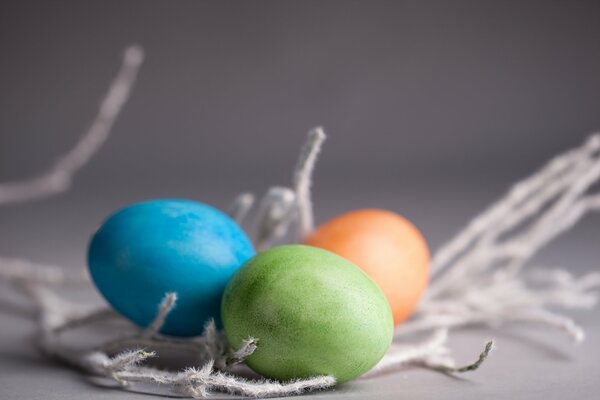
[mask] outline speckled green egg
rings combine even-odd
[[[333,375],[339,383],[356,378],[369,370],[383,357],[391,342],[393,334],[393,317],[387,300],[373,281],[357,267],[345,259],[325,250],[305,245],[289,245],[272,248],[257,255],[238,270],[226,287],[222,301],[221,317],[227,337],[233,347],[237,347],[248,337],[258,338],[258,348],[245,362],[259,374],[272,379],[285,380],[322,375]]]

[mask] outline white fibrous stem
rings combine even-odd
[[[141,65],[144,58],[144,53],[142,48],[138,46],[131,46],[125,50],[122,66],[111,85],[107,94],[101,103],[98,113],[87,132],[81,136],[79,140],[73,148],[56,162],[51,169],[37,177],[20,182],[0,184],[0,204],[23,202],[46,197],[66,191],[70,187],[72,179],[76,172],[86,164],[107,139],[116,119],[127,101]]]
[[[89,286],[89,279],[85,270],[70,271],[57,266],[38,264],[22,259],[0,257],[0,282],[13,283],[24,281],[32,283],[54,286]]]
[[[318,156],[326,136],[322,127],[316,127],[308,132],[306,141],[301,150],[293,175],[293,188],[275,186],[270,188],[261,201],[257,217],[259,222],[255,239],[257,250],[263,250],[276,241],[282,238],[287,234],[292,222],[297,221],[297,228],[296,241],[301,242],[313,231],[314,227],[311,193],[312,177]]]
[[[142,338],[151,338],[157,335],[159,331],[163,326],[165,322],[167,316],[173,308],[177,300],[177,293],[167,293],[160,304],[158,308],[158,312],[154,320],[142,333]]]
[[[431,265],[432,277],[431,284],[414,317],[396,328],[394,341],[387,354],[365,377],[373,377],[413,365],[448,373],[460,373],[476,370],[486,360],[493,347],[493,341],[487,341],[475,362],[457,367],[447,342],[449,330],[471,325],[480,325],[496,328],[511,322],[543,324],[564,331],[575,343],[584,339],[584,330],[568,317],[556,312],[555,308],[591,308],[596,304],[600,273],[592,273],[577,278],[564,269],[525,269],[526,264],[547,243],[570,228],[588,212],[600,209],[600,194],[589,194],[590,188],[600,180],[600,135],[593,135],[584,145],[556,157],[538,172],[513,186],[507,195],[478,216],[434,255]],[[1,304],[4,308],[27,318],[37,318],[37,345],[44,354],[67,363],[84,372],[112,379],[122,386],[140,383],[168,386],[174,394],[202,398],[212,393],[225,393],[257,398],[295,395],[334,386],[337,382],[333,376],[318,376],[286,382],[243,378],[235,374],[234,368],[261,347],[260,338],[247,337],[236,350],[231,348],[223,331],[217,329],[214,321],[208,321],[201,337],[177,338],[162,335],[160,331],[177,301],[177,293],[167,293],[157,308],[155,320],[143,330],[124,324],[119,337],[89,348],[70,347],[62,335],[78,328],[125,321],[110,308],[70,302],[57,294],[65,288],[91,286],[85,271],[68,271],[56,266],[37,264],[26,260],[0,257],[0,283],[12,286],[29,299],[34,309],[24,309],[12,304]],[[123,64],[100,107],[97,117],[78,143],[47,172],[36,178],[16,183],[0,184],[0,204],[20,203],[53,195],[68,189],[76,172],[86,164],[106,140],[117,117],[127,100],[143,59],[143,49],[133,46],[126,50]],[[268,190],[256,209],[256,230],[252,236],[259,251],[286,237],[292,226],[297,226],[296,241],[301,243],[314,229],[311,195],[312,175],[325,135],[321,127],[310,131],[297,163],[291,187],[273,187]],[[176,372],[148,366],[147,360],[169,352],[183,352],[194,357],[197,364]],[[233,202],[228,214],[240,224],[246,219],[254,203],[253,194],[243,192]],[[428,335],[422,342],[407,342],[410,334]]]
[[[253,193],[242,193],[236,197],[233,202],[229,209],[228,214],[234,221],[241,225],[254,204],[255,199]]]
[[[553,239],[570,228],[588,212],[600,209],[600,194],[588,193],[590,188],[600,180],[600,135],[594,134],[581,147],[568,151],[552,160],[538,172],[513,186],[506,196],[476,218],[435,254],[432,261],[432,282],[415,316],[410,321],[396,328],[397,339],[410,333],[442,328],[455,328],[470,325],[483,325],[497,327],[509,322],[518,322],[544,324],[564,331],[575,343],[584,340],[584,330],[568,317],[549,311],[547,307],[578,308],[589,308],[595,305],[600,284],[600,273],[591,273],[578,278],[563,270],[528,273],[522,269],[536,253]]]
[[[264,196],[259,206],[257,217],[259,221],[255,241],[257,250],[265,250],[271,244],[285,235],[291,223],[296,215],[296,193],[287,187],[271,187]]]
[[[296,196],[296,203],[298,211],[298,234],[297,241],[301,242],[314,230],[314,223],[313,210],[311,196],[312,176],[319,152],[326,137],[324,130],[319,126],[308,132],[308,139],[301,151],[296,168],[294,172],[294,188]]]
[[[362,378],[368,378],[391,372],[408,365],[419,365],[449,373],[454,372],[464,372],[476,370],[487,358],[493,347],[494,342],[490,340],[485,345],[483,350],[475,362],[456,368],[454,359],[450,355],[450,350],[447,346],[448,332],[448,328],[440,328],[433,331],[430,337],[421,343],[407,344],[393,344],[381,361]]]
[[[246,379],[224,372],[214,370],[213,364],[210,360],[200,368],[192,367],[180,372],[163,371],[151,369],[143,369],[123,371],[116,374],[116,378],[128,382],[140,382],[161,384],[170,386],[175,393],[196,398],[204,398],[209,396],[211,392],[218,392],[254,398],[279,397],[297,395],[312,391],[325,389],[335,385],[335,378],[328,376],[322,376],[286,382],[281,382],[261,379],[257,380]]]

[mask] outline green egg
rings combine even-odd
[[[221,315],[226,335],[231,345],[236,348],[248,337],[258,338],[258,348],[245,362],[259,374],[271,379],[286,380],[324,375],[333,375],[339,383],[356,378],[371,369],[384,355],[391,343],[393,334],[393,317],[387,300],[373,281],[357,267],[345,259],[323,249],[301,245],[288,245],[273,248],[258,254],[237,271],[226,287],[223,297]]]

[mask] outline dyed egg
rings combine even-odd
[[[353,379],[368,371],[383,357],[391,342],[393,334],[393,322],[389,305],[379,289],[368,276],[348,261],[328,251],[304,245],[289,245],[272,248],[259,254],[243,266],[230,281],[223,296],[222,307],[222,319],[227,338],[235,349],[248,337],[258,338],[258,348],[245,362],[259,374],[272,379],[286,380],[324,375],[333,375],[339,383]]]
[[[367,209],[350,212],[337,217],[322,225],[310,236],[306,239],[305,243],[328,250],[352,262],[369,275],[380,288],[389,301],[394,317],[394,323],[398,324],[407,319],[415,309],[428,284],[430,256],[427,245],[422,235],[412,223],[397,214],[388,211],[373,209]]]
[[[161,333],[179,336],[201,335],[206,320],[213,317],[220,324],[220,301],[227,282],[240,266],[255,254],[252,244],[242,230],[230,217],[209,206],[188,200],[166,199],[148,201],[128,206],[109,217],[94,235],[89,246],[88,263],[91,276],[98,289],[114,309],[133,322],[142,327],[149,325],[156,315],[159,304],[167,292],[176,292],[178,296],[176,306],[167,317]]]

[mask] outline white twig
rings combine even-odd
[[[541,192],[540,200],[547,200],[553,196],[552,190],[544,195],[544,190],[566,171],[570,170],[581,162],[580,160],[590,157],[597,153],[600,148],[600,133],[591,136],[581,148],[568,151],[552,160],[543,168],[528,178],[514,185],[505,197],[494,204],[481,214],[476,217],[461,231],[437,251],[432,260],[431,270],[434,277],[455,258],[468,248],[473,242],[485,234],[497,224],[508,216],[520,222],[522,217],[526,217],[535,212],[542,206],[532,205],[533,211],[520,214],[518,218],[509,214],[526,200]]]
[[[226,339],[224,333],[217,330],[214,320],[210,319],[205,326],[203,336],[203,342],[209,359],[215,364],[218,369],[225,369],[227,366],[227,359],[226,355],[227,347]]]
[[[518,321],[530,322],[548,325],[548,326],[557,328],[565,332],[574,342],[579,343],[583,341],[585,337],[585,331],[570,318],[541,309],[539,310],[534,310],[515,315],[512,319]]]
[[[477,370],[487,358],[493,347],[494,341],[488,341],[485,346],[484,349],[475,362],[457,368],[454,361],[449,355],[449,350],[447,346],[448,332],[448,328],[440,328],[435,330],[431,336],[423,342],[411,345],[401,345],[391,348],[381,361],[370,371],[362,376],[367,378],[394,371],[409,364],[416,364],[449,373],[462,373]]]
[[[542,282],[521,272],[526,262],[555,237],[569,229],[588,212],[600,209],[600,194],[586,194],[600,179],[600,135],[592,135],[581,147],[558,156],[537,173],[513,186],[508,195],[475,219],[460,233],[437,252],[432,261],[433,278],[427,293],[413,319],[395,329],[397,337],[416,332],[478,324],[496,327],[511,322],[528,322],[548,325],[564,331],[576,342],[583,340],[584,331],[569,318],[549,311],[547,307],[588,308],[596,304],[597,294],[591,291],[600,287],[598,274],[588,274],[578,279],[563,271]]]
[[[484,350],[480,354],[477,360],[474,362],[461,367],[450,366],[445,363],[429,359],[423,361],[424,366],[441,371],[447,373],[461,373],[474,371],[478,369],[487,359],[494,347],[494,341],[490,340],[485,343]]]
[[[299,216],[298,241],[301,241],[313,231],[314,227],[312,203],[310,193],[313,172],[322,144],[326,138],[323,128],[317,127],[308,132],[308,138],[301,152],[294,174],[294,187]]]
[[[296,194],[289,188],[275,186],[269,189],[261,201],[257,215],[258,223],[257,232],[255,240],[256,247],[259,251],[267,248],[269,244],[281,238],[285,235],[290,224],[297,215],[295,206]]]
[[[393,371],[409,363],[423,360],[429,357],[446,355],[448,351],[446,345],[448,334],[448,329],[438,329],[427,339],[421,343],[410,345],[401,345],[396,348],[392,347],[380,362],[376,366],[362,377],[370,377]]]
[[[234,200],[227,214],[235,221],[239,224],[241,224],[254,204],[255,199],[253,193],[240,193]]]
[[[165,384],[171,386],[176,393],[197,398],[205,398],[213,391],[245,396],[256,398],[289,396],[301,394],[310,391],[321,390],[335,385],[335,379],[329,376],[317,377],[283,383],[269,380],[250,380],[213,370],[213,363],[207,363],[201,368],[190,368],[182,372],[169,372],[154,370],[126,371],[116,374],[118,378],[128,382],[141,382]]]
[[[94,372],[112,378],[123,387],[128,386],[129,381],[121,377],[122,374],[128,371],[133,371],[148,358],[154,357],[156,353],[138,349],[121,352],[112,358],[103,353],[95,352],[90,354],[84,358]]]
[[[0,282],[25,282],[57,286],[89,286],[89,278],[85,270],[66,270],[62,267],[38,264],[22,259],[0,257]]]
[[[240,348],[230,353],[227,359],[227,365],[228,367],[242,363],[246,358],[253,354],[256,349],[257,349],[258,341],[257,339],[251,337],[244,340],[240,346]]]
[[[112,83],[106,96],[101,103],[98,113],[89,130],[84,134],[70,151],[56,162],[52,169],[40,176],[24,181],[13,183],[5,183],[0,185],[0,204],[15,202],[22,202],[50,196],[67,190],[75,173],[88,162],[106,140],[115,121],[127,100],[144,57],[143,49],[138,46],[131,46],[125,50],[122,66],[116,78]]]
[[[156,335],[164,325],[167,316],[174,307],[175,307],[177,299],[177,293],[167,293],[159,305],[159,309],[157,314],[153,322],[146,328],[142,334],[142,338],[150,338]]]

